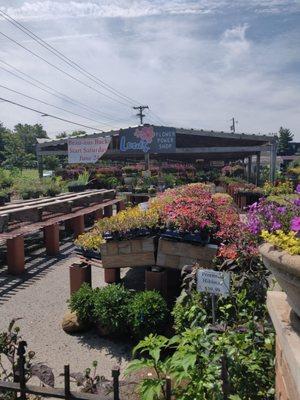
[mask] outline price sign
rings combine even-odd
[[[225,297],[229,296],[230,290],[230,272],[222,272],[206,269],[199,269],[197,272],[197,290],[200,292],[204,292],[209,293],[215,295],[221,295]]]

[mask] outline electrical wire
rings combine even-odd
[[[37,98],[27,95],[26,94],[10,88],[6,86],[0,84],[0,88],[3,88],[9,91],[20,95],[27,98],[55,108],[74,115],[97,123],[101,125],[106,125],[110,127],[110,128],[113,127],[109,124],[101,121],[101,122],[91,118],[89,118],[77,113],[75,113],[71,111],[61,107],[53,105],[54,104],[49,103]]]
[[[28,36],[45,48],[57,57],[62,60],[70,66],[81,73],[88,78],[105,89],[124,100],[126,100],[134,104],[140,103],[140,102],[126,95],[115,89],[110,85],[105,82],[82,67],[77,63],[69,58],[64,54],[48,43],[36,34],[2,10],[0,10],[0,14],[9,22],[23,32]],[[150,113],[161,123],[165,124],[161,118],[150,109]],[[149,117],[153,120],[153,117]]]
[[[19,73],[27,77],[31,80],[38,83],[38,85],[20,76],[5,68],[0,65],[0,69],[1,69],[27,83],[35,87],[64,101],[68,102],[77,106],[88,112],[101,116],[101,117],[114,122],[122,122],[123,120],[113,118],[113,116],[99,111],[81,102],[70,97],[55,89],[36,79],[16,68],[10,64],[0,59],[0,63],[4,64],[8,66]],[[45,90],[43,87],[47,88]],[[44,87],[38,86],[40,85]]]
[[[21,104],[8,99],[7,99],[0,97],[0,101],[3,101],[17,106],[25,109],[30,110],[39,114],[46,117],[50,117],[55,119],[69,123],[89,129],[96,130],[100,132],[104,132],[101,129],[78,123],[75,122],[70,120],[66,119],[47,113],[43,112],[38,110]]]
[[[0,14],[9,22],[30,37],[35,41],[52,53],[65,62],[70,66],[80,72],[91,80],[107,90],[117,96],[134,104],[139,103],[138,101],[126,95],[115,89],[110,85],[105,82],[82,67],[77,63],[69,58],[64,54],[48,43],[36,34],[26,27],[17,21],[12,17],[0,9]]]
[[[86,83],[72,75],[62,69],[44,58],[20,43],[7,35],[4,33],[0,31],[0,34],[12,42],[25,50],[31,54],[45,62],[49,65],[51,66],[65,75],[69,77],[84,86],[94,91],[107,98],[120,104],[125,106],[126,108],[130,107],[125,103],[102,92]]]

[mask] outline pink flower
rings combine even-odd
[[[155,135],[152,127],[140,127],[142,128],[137,128],[135,131],[134,136],[139,138],[147,142],[147,143],[151,143]]]

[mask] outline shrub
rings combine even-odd
[[[205,308],[205,305],[202,304],[202,294],[194,291],[190,296],[186,296],[183,300],[180,296],[174,306],[172,313],[174,320],[174,328],[177,333],[182,333],[186,329],[196,326],[203,325],[207,320],[207,316]]]
[[[92,314],[94,306],[94,296],[96,292],[91,287],[91,286],[86,283],[84,283],[79,290],[72,294],[70,299],[68,303],[71,311],[76,312],[77,316],[82,321],[90,321]]]
[[[168,318],[168,310],[166,302],[159,292],[153,291],[145,291],[136,293],[129,305],[129,310],[128,317],[130,326],[132,333],[135,338],[142,338],[151,333],[157,333],[161,332]]]
[[[121,335],[128,332],[128,306],[131,295],[130,291],[126,289],[120,284],[111,284],[97,291],[94,296],[94,307],[93,314],[94,318],[103,328],[108,330],[110,334],[117,335]]]

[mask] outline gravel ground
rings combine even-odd
[[[42,253],[37,257],[28,260],[29,265],[26,269],[26,276],[22,278],[14,278],[7,275],[5,270],[0,270],[0,331],[5,330],[12,318],[23,318],[18,322],[23,338],[28,342],[28,348],[36,352],[37,360],[45,363],[52,368],[56,377],[63,372],[63,364],[70,364],[70,370],[76,372],[81,371],[90,366],[93,360],[98,360],[98,373],[110,379],[111,369],[118,364],[123,372],[130,358],[131,348],[130,343],[117,343],[101,338],[94,332],[75,335],[68,335],[61,329],[61,322],[67,308],[66,302],[69,297],[69,271],[68,267],[75,256],[72,254],[73,248],[70,243],[65,243],[62,247],[62,252],[59,259],[53,258],[48,258]],[[92,274],[93,286],[104,286],[103,271],[93,267]],[[132,279],[132,272],[124,271],[123,275],[131,276],[130,281],[143,283],[142,270],[134,273],[139,275],[138,279]],[[60,383],[62,378],[57,378],[55,383]]]

